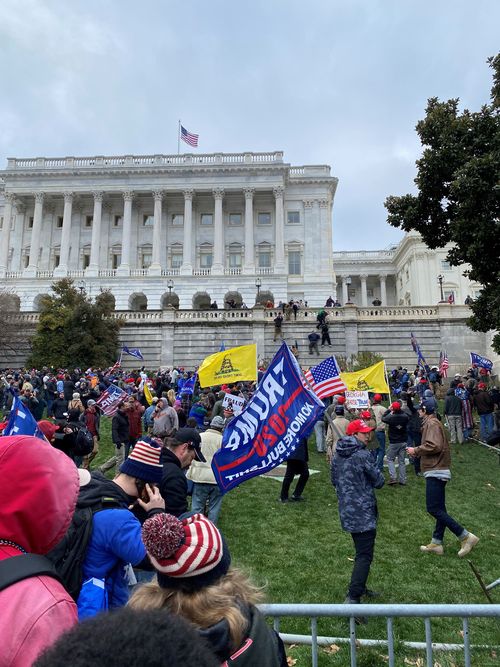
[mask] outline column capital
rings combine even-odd
[[[274,188],[273,189],[273,194],[275,198],[276,199],[283,198],[284,194],[284,187],[282,186],[278,186]]]
[[[380,274],[379,273],[378,278],[380,281],[385,281],[387,278],[387,274]]]
[[[14,205],[17,213],[21,214],[25,212],[26,208],[25,204],[21,201],[19,199],[15,199],[14,201]]]
[[[124,201],[132,201],[134,197],[134,192],[132,191],[123,191],[123,193],[122,193]]]
[[[351,277],[350,274],[343,274],[339,277],[341,277],[342,283],[346,283],[347,279]]]
[[[15,205],[16,203],[16,196],[15,194],[11,192],[8,192],[4,194],[5,200],[12,205]]]
[[[162,190],[155,190],[151,192],[155,201],[160,201],[160,203],[165,195],[165,192]]]
[[[102,202],[104,197],[104,192],[102,191],[95,191],[91,194],[93,194],[94,200],[96,202]]]
[[[188,188],[183,190],[183,194],[185,201],[192,201],[194,197],[195,191],[194,193],[194,189]]]
[[[255,188],[249,187],[243,189],[245,199],[253,199],[254,194],[255,192]]]
[[[41,191],[38,191],[33,193],[35,200],[38,203],[43,204],[45,195],[45,192]]]
[[[225,193],[224,188],[220,187],[215,187],[217,188],[213,188],[212,192],[215,200],[222,200],[224,196]]]
[[[303,202],[304,208],[312,208],[314,204],[314,200],[308,199],[303,200]]]
[[[72,191],[64,191],[63,196],[64,194],[64,200],[65,204],[68,203],[72,203],[74,194]]]
[[[366,281],[368,277],[368,274],[362,273],[364,274],[360,274],[360,278],[362,281]]]
[[[328,199],[319,199],[319,204],[320,208],[327,208],[329,204],[329,203]]]

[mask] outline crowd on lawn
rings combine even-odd
[[[4,414],[3,429],[16,395],[31,412],[48,442],[35,437],[7,435],[0,438],[0,633],[3,657],[0,664],[12,667],[59,665],[70,656],[74,665],[98,664],[99,654],[124,639],[124,624],[143,628],[147,617],[157,633],[157,642],[126,642],[127,665],[146,660],[168,640],[164,665],[287,665],[284,647],[278,635],[264,621],[256,606],[263,595],[242,571],[231,565],[230,549],[217,525],[223,499],[210,465],[221,445],[224,432],[234,417],[230,396],[249,401],[258,383],[246,382],[193,390],[192,372],[181,368],[125,372],[115,367],[108,369],[8,369],[0,375],[0,408]],[[328,398],[324,416],[314,424],[314,447],[328,458],[343,530],[351,533],[356,556],[345,603],[356,604],[377,594],[366,587],[375,546],[377,518],[376,488],[406,485],[406,456],[410,457],[416,475],[425,477],[427,511],[436,520],[431,542],[420,547],[423,553],[442,555],[446,527],[460,540],[459,557],[467,555],[480,539],[446,512],[445,487],[451,476],[450,441],[457,446],[472,436],[477,412],[481,440],[493,442],[499,433],[500,393],[476,367],[444,384],[436,367],[410,372],[400,367],[390,372],[391,389],[398,400],[371,393],[368,409],[350,410],[342,393]],[[45,570],[2,586],[2,566],[28,554],[48,554],[60,564],[61,547],[68,554],[73,512],[93,524],[85,546],[75,591]],[[283,503],[302,502],[308,475],[308,440],[302,440],[287,462],[279,500]],[[96,467],[102,416],[97,401],[111,383],[125,391],[112,418],[113,457]],[[92,435],[92,450],[82,457],[74,448],[82,426]],[[99,611],[126,607],[123,611],[91,620]],[[443,415],[439,414],[437,397],[445,392]],[[92,637],[81,658],[78,649]],[[295,476],[299,478],[291,495],[290,490]],[[114,469],[113,480],[103,474]]]

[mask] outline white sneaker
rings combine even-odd
[[[472,549],[478,543],[480,538],[471,533],[465,538],[465,539],[461,541],[461,548],[458,553],[458,557],[463,557],[469,553]]]
[[[442,555],[444,554],[444,550],[442,544],[431,543],[429,544],[420,546],[420,551],[424,552],[425,553],[433,553],[437,555]]]

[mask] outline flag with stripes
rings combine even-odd
[[[347,388],[340,375],[340,369],[334,356],[331,356],[316,366],[309,368],[304,374],[318,398],[323,398],[345,391]]]
[[[446,351],[441,351],[440,354],[439,366],[439,370],[441,377],[446,377],[448,376],[448,372],[449,364],[447,353]]]
[[[198,147],[198,142],[199,136],[198,134],[194,134],[189,132],[181,125],[181,139],[186,143],[194,147]]]
[[[15,396],[13,402],[8,421],[4,429],[3,434],[5,436],[16,435],[27,435],[34,436],[40,439],[47,441],[44,435],[40,429],[35,419],[27,407],[24,405],[19,396]]]
[[[119,403],[129,397],[128,395],[124,390],[111,383],[95,402],[106,416],[113,416],[117,410]]]

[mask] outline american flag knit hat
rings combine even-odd
[[[132,451],[120,467],[120,472],[147,482],[161,483],[163,467],[160,461],[160,457],[162,449],[161,443],[149,437],[142,437],[135,445]]]
[[[165,588],[183,589],[187,591],[199,590],[214,583],[228,572],[231,561],[229,550],[221,533],[213,523],[200,513],[181,520],[171,514],[159,513],[144,522],[142,529],[142,538],[151,561],[157,571],[159,585]]]

